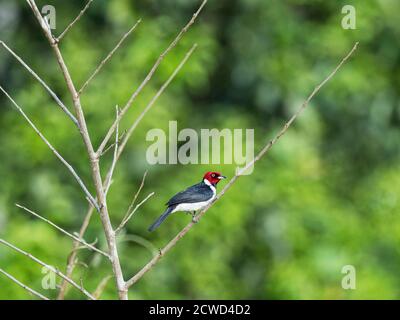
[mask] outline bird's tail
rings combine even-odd
[[[163,221],[169,216],[175,207],[173,206],[169,207],[168,207],[164,213],[148,228],[148,231],[151,232],[153,231],[160,226]]]

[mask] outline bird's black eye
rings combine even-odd
[[[210,175],[214,178],[215,176],[215,174]]]

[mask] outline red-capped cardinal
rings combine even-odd
[[[208,205],[216,196],[216,187],[218,183],[221,179],[225,179],[226,177],[221,175],[219,172],[207,172],[204,176],[201,182],[190,187],[183,191],[178,193],[169,200],[166,204],[167,208],[163,214],[150,226],[148,230],[151,231],[155,230],[169,215],[175,212],[180,211],[190,212],[194,214],[197,211],[202,209]]]

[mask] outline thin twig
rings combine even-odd
[[[59,153],[45,137],[36,126],[25,113],[22,109],[4,89],[0,85],[0,90],[5,94],[19,112],[33,129],[49,148],[56,156],[67,168],[71,173],[93,205],[97,208],[99,207],[94,198],[90,193],[82,180],[73,168]]]
[[[115,132],[114,152],[113,157],[112,163],[110,169],[110,178],[106,183],[104,190],[105,195],[107,195],[110,187],[112,179],[111,178],[113,174],[118,158],[117,159],[118,151],[119,131],[119,125],[117,125]],[[119,109],[117,105],[116,107],[116,118],[118,118],[119,114]]]
[[[189,231],[202,217],[212,205],[222,197],[226,192],[237,180],[244,172],[250,168],[267,153],[283,134],[285,134],[289,127],[308,105],[311,100],[328,81],[333,77],[343,64],[347,61],[357,48],[358,41],[349,52],[329,75],[318,85],[315,88],[298,110],[284,125],[282,129],[278,133],[257,155],[249,164],[234,176],[217,196],[212,203],[211,203],[196,216],[196,221],[192,221],[186,226],[162,249],[161,249],[159,254],[152,259],[135,275],[126,282],[126,287],[129,288],[144,276],[161,258],[165,254],[176,245],[176,243],[186,235]]]
[[[49,224],[61,232],[84,245],[86,247],[94,251],[99,253],[104,256],[108,258],[111,258],[108,254],[101,250],[95,247],[91,244],[87,243],[84,239],[76,237],[76,236],[68,232],[54,223],[31,210],[21,205],[17,204],[15,205],[20,208],[45,222]]]
[[[43,300],[49,300],[49,298],[48,298],[31,288],[21,282],[8,273],[2,269],[0,267],[0,273],[4,274],[4,275],[17,284],[26,290],[30,293],[34,295]]]
[[[63,111],[72,120],[75,125],[79,128],[79,125],[77,120],[75,117],[68,109],[58,97],[49,87],[21,58],[11,49],[2,41],[0,41],[0,44],[20,63],[28,70],[28,72],[32,74],[37,81],[43,86],[50,95],[57,103]]]
[[[148,171],[146,170],[143,176],[141,183],[130,204],[126,212],[122,221],[126,219],[126,218],[132,210],[135,203],[137,199],[137,198],[141,191],[144,186],[145,181],[147,176]]]
[[[98,66],[78,91],[78,95],[81,95],[89,83],[97,74],[102,68],[105,64],[113,55],[118,49],[122,44],[127,37],[133,32],[140,23],[142,19],[139,19],[123,36],[117,44],[112,50],[101,62]]]
[[[14,250],[26,256],[40,265],[41,265],[59,276],[67,281],[77,289],[80,291],[90,299],[94,301],[94,297],[85,289],[76,283],[71,279],[67,277],[57,269],[43,262],[31,254],[27,252],[0,238],[0,243],[5,245]]]
[[[101,143],[97,151],[97,154],[101,154],[107,144],[109,140],[112,136],[117,124],[122,118],[129,109],[135,99],[150,80],[160,64],[166,55],[173,49],[195,21],[198,15],[201,11],[207,2],[207,0],[204,0],[198,9],[193,15],[193,16],[183,29],[179,33],[176,37],[167,48],[158,58],[153,66],[145,78],[136,90],[129,99],[124,107],[121,111],[119,118],[112,124],[105,137]]]
[[[57,43],[58,41],[59,43],[66,34],[72,27],[76,22],[80,20],[80,19],[89,7],[93,0],[89,0],[85,6],[80,12],[76,18],[71,22],[59,36],[57,39]]]
[[[100,157],[104,156],[107,152],[115,146],[115,143],[113,143],[107,147],[99,156]],[[122,134],[120,136],[118,140],[118,143],[120,143],[125,135],[126,135],[127,131],[128,130],[124,130]]]
[[[124,217],[124,218],[120,224],[116,230],[115,228],[115,234],[118,234],[125,225],[127,224],[134,214],[140,207],[142,205],[151,197],[156,193],[152,192],[134,208],[127,217]]]
[[[121,143],[120,149],[122,154],[122,151],[125,147],[128,141],[132,135],[134,131],[140,122],[158,99],[174,78],[186,62],[190,57],[193,52],[196,48],[198,44],[194,44],[191,49],[187,52],[184,58],[177,67],[167,80],[160,88],[158,91],[143,110],[139,116],[135,119],[135,121],[128,130],[127,133]]]

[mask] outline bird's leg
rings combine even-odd
[[[193,217],[196,215],[196,211],[187,211],[184,213],[189,214]]]
[[[193,223],[197,223],[198,221],[196,218],[196,211],[193,211],[192,214],[192,221]]]

